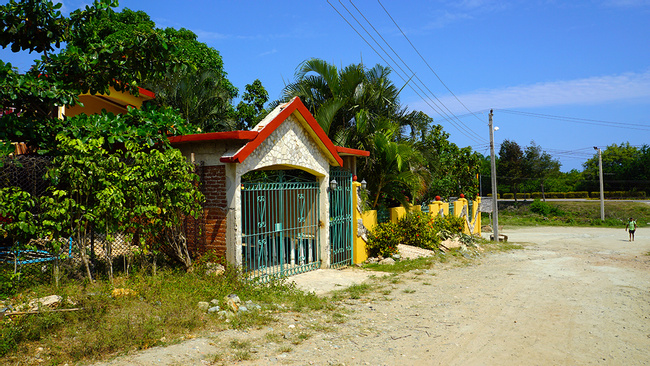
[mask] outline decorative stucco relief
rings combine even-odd
[[[329,164],[322,151],[307,132],[293,116],[289,116],[264,142],[253,151],[239,167],[240,175],[249,171],[275,165],[287,165],[299,168],[307,169],[318,173],[318,175],[329,175]]]

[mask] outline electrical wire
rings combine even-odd
[[[405,75],[406,76],[402,76],[397,69],[380,54],[360,33],[328,0],[328,2],[348,24],[385,63],[392,67],[396,74],[428,105],[435,111],[441,115],[446,114],[431,98],[427,98],[439,109],[437,109],[425,98],[409,84],[405,77],[408,75],[383,48],[356,18],[339,0],[341,5],[368,35],[386,55],[386,56],[390,58]],[[453,122],[451,122],[453,126],[457,128],[463,135],[476,142],[481,142],[467,133],[474,133],[470,130],[463,131],[462,127]],[[417,84],[416,85],[422,94],[426,94]]]
[[[395,25],[399,30],[404,37],[427,66],[440,82],[454,97],[466,110],[472,114],[471,110],[469,110],[465,104],[460,101],[460,100],[442,80],[425,59],[406,35],[388,11],[381,2],[382,1],[378,0],[378,2]],[[479,117],[475,116],[479,121],[484,122]]]
[[[475,132],[461,121],[429,88],[417,75],[409,66],[398,53],[381,34],[372,23],[354,3],[350,0],[351,4],[370,26],[381,39],[395,55],[414,76],[416,80],[420,82],[429,93],[438,101],[441,106],[445,108],[450,115],[462,125],[466,130],[473,134],[479,139],[485,141],[486,139],[481,135]],[[447,113],[443,113],[447,116],[447,120],[451,120],[451,118]],[[373,38],[373,39],[379,46],[379,43]],[[385,53],[388,54],[384,49],[380,46]],[[453,96],[453,92],[447,88],[450,92]],[[439,79],[441,82],[443,81]]]
[[[382,54],[374,47],[370,43],[344,15],[328,0],[327,1],[328,3],[336,12],[355,32],[386,64],[392,67],[392,64],[386,60]],[[420,93],[426,94],[419,85],[415,84],[421,92],[416,91],[409,83],[409,86],[428,106],[441,115],[446,115],[451,120],[451,117],[442,110],[430,97],[424,98]],[[485,141],[486,140],[466,126],[464,131],[463,128],[453,121],[450,121],[452,125],[458,129],[461,133],[470,139],[478,143]],[[408,75],[381,46],[363,26],[345,6],[341,2],[341,5],[368,35],[397,66],[407,77]],[[407,79],[399,73],[398,69],[393,67],[395,72],[404,82],[408,84]],[[482,140],[477,142],[477,138],[469,134],[472,133],[479,137]],[[431,103],[436,104],[435,108]]]
[[[634,129],[646,131],[650,131],[650,125],[646,124],[630,123],[616,122],[600,120],[582,118],[562,116],[520,111],[504,109],[498,109],[498,111],[511,114],[520,115],[538,118],[546,119],[563,121],[567,122],[585,124],[619,128]]]

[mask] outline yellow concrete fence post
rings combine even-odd
[[[481,234],[481,213],[479,212],[479,208],[481,201],[481,197],[477,196],[473,204],[473,210],[472,214],[473,222],[473,234]]]
[[[390,221],[393,223],[397,223],[401,217],[402,218],[406,213],[406,208],[405,208],[401,206],[399,207],[395,207],[389,208]]]
[[[432,217],[437,217],[442,209],[443,203],[442,201],[434,201],[429,204],[429,213],[431,216]]]
[[[354,240],[353,245],[353,263],[356,264],[363,263],[367,258],[366,242],[363,239],[359,234],[359,220],[363,221],[363,213],[360,211],[358,203],[359,202],[358,193],[358,189],[361,185],[361,183],[354,181],[352,189],[353,209],[353,213],[352,217],[353,221],[353,236]]]
[[[464,209],[465,215],[463,216],[469,219],[468,207],[468,203],[467,199],[463,198],[459,198],[454,204],[454,216],[459,217],[460,217]],[[467,224],[467,220],[465,220],[463,231],[466,234],[470,234],[469,228]]]

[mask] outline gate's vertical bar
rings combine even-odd
[[[348,216],[349,214],[348,228],[347,229],[350,234],[350,241],[348,246],[350,250],[350,262],[347,264],[352,264],[354,256],[354,249],[353,245],[354,241],[354,232],[353,234],[354,226],[354,222],[352,222],[354,219],[354,215],[352,214],[357,203],[352,201],[354,197],[352,190],[355,188],[352,184],[353,178],[351,173],[348,179],[348,189],[350,190],[348,202]]]

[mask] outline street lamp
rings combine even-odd
[[[329,187],[331,191],[335,191],[336,190],[338,186],[338,182],[334,179],[333,178],[330,182],[330,187]]]
[[[604,204],[604,188],[603,179],[602,158],[602,153],[601,149],[595,146],[594,145],[594,149],[598,151],[599,165],[599,169],[600,191],[600,203],[601,221],[605,221]]]

